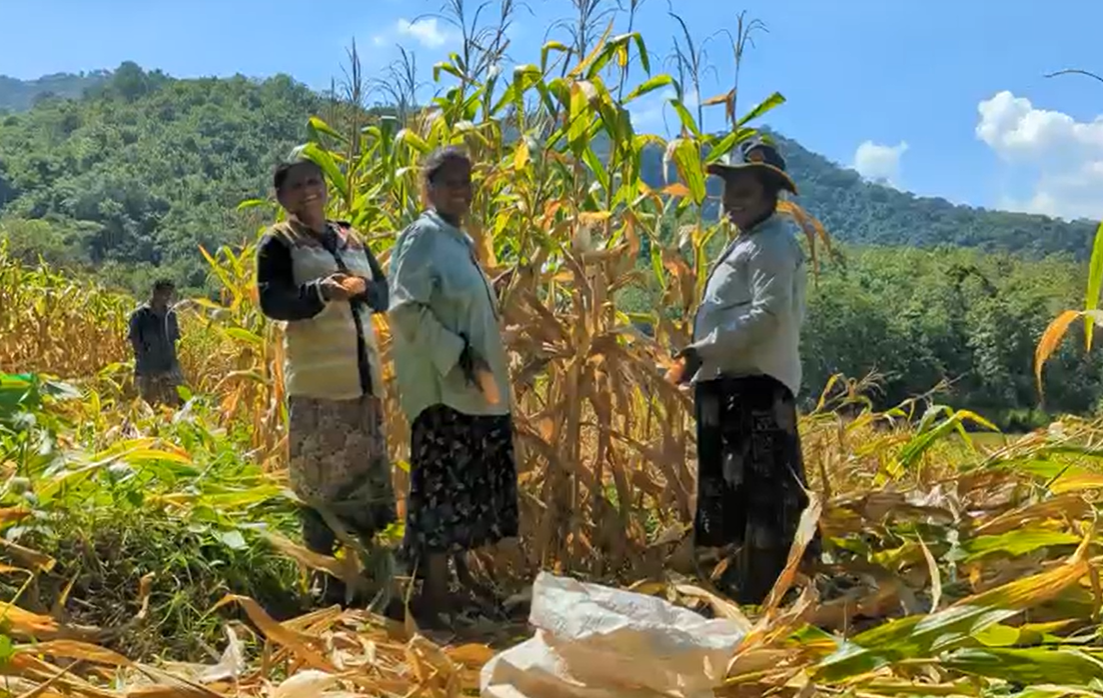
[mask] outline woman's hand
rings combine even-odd
[[[475,354],[468,342],[467,337],[461,334],[465,344],[464,348],[461,352],[458,363],[468,384],[477,389],[484,395],[491,404],[497,404],[500,400],[500,394],[492,371],[488,363],[483,359]]]
[[[340,273],[336,273],[327,277],[320,282],[320,287],[323,298],[327,301],[346,301],[366,291],[366,283],[362,278]]]
[[[368,287],[368,283],[366,279],[360,276],[347,276],[341,280],[341,285],[349,294],[351,298],[367,294]]]
[[[666,380],[676,385],[681,385],[686,383],[694,377],[702,365],[702,361],[695,348],[691,346],[689,346],[676,353],[674,356],[675,363],[666,374]]]

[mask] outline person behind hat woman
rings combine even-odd
[[[411,479],[407,507],[404,548],[409,564],[424,583],[418,606],[428,624],[441,622],[441,616],[455,610],[449,596],[448,557],[455,558],[462,581],[472,586],[461,560],[466,551],[518,536],[518,509],[507,357],[500,332],[499,310],[493,287],[476,259],[472,240],[461,228],[473,202],[472,164],[462,150],[447,148],[433,153],[423,165],[423,185],[428,209],[399,235],[392,254],[390,319],[393,333],[396,373],[403,409],[411,424]]]
[[[708,171],[724,180],[722,200],[724,213],[739,232],[712,266],[694,322],[692,343],[677,355],[685,363],[679,381],[694,383],[698,457],[698,495],[694,531],[696,547],[739,546],[739,552],[721,582],[733,586],[739,603],[762,603],[783,568],[802,512],[808,503],[795,400],[801,382],[800,329],[804,318],[806,277],[803,253],[789,225],[776,212],[781,191],[798,191],[776,149],[760,138],[744,142]]]
[[[304,542],[311,551],[332,556],[338,537],[325,520],[322,509],[327,509],[335,521],[370,547],[375,534],[397,519],[383,422],[382,397],[384,389],[371,315],[387,310],[388,285],[380,265],[355,230],[346,223],[326,219],[327,189],[322,170],[313,162],[295,154],[276,168],[273,183],[279,203],[286,212],[286,220],[271,227],[261,238],[257,255],[257,280],[260,308],[269,319],[286,322],[284,379],[289,411],[290,478],[293,489],[304,503],[301,514]],[[332,601],[340,601],[344,590],[336,580],[327,579],[325,596]]]
[[[150,299],[142,305],[129,317],[128,338],[135,354],[135,376],[141,398],[152,406],[160,405],[179,406],[180,402],[178,387],[183,381],[177,354],[177,343],[181,340],[177,314],[172,305],[176,285],[169,279],[159,279],[153,285]]]

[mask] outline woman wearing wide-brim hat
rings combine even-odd
[[[806,269],[802,250],[788,221],[776,213],[781,192],[798,192],[779,152],[767,141],[757,138],[745,141],[707,170],[723,180],[723,213],[740,231],[712,266],[694,322],[692,343],[678,354],[684,365],[677,380],[694,384],[698,455],[698,494],[694,533],[697,548],[738,546],[739,553],[721,581],[740,603],[762,603],[784,567],[803,511],[808,503],[795,400],[801,381],[800,332],[805,310]],[[813,556],[818,548],[818,537],[810,548]]]

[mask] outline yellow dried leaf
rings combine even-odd
[[[689,197],[691,193],[687,186],[680,182],[676,182],[670,184],[662,189],[661,193],[671,196],[684,197]]]
[[[528,165],[530,155],[528,143],[525,138],[521,138],[514,154],[514,170],[520,172]]]
[[[4,619],[8,625],[12,634],[34,638],[38,639],[56,634],[59,630],[59,625],[56,620],[50,617],[33,613],[7,602],[0,602],[0,618]]]
[[[131,666],[132,662],[124,656],[110,650],[92,644],[73,640],[57,639],[30,645],[23,645],[14,649],[17,654],[23,653],[35,655],[40,655],[87,661],[99,664],[104,664],[121,667]]]
[[[28,569],[38,572],[50,572],[56,564],[55,560],[50,556],[40,552],[20,545],[11,541],[0,538],[0,549],[15,560],[18,564]]]
[[[234,602],[243,608],[250,619],[267,639],[289,650],[313,668],[326,671],[332,671],[333,667],[330,661],[325,658],[317,648],[320,643],[319,639],[292,629],[276,621],[252,598],[235,595],[227,595],[211,610],[215,610]]]
[[[1035,375],[1039,394],[1044,394],[1042,375],[1045,362],[1049,359],[1059,346],[1065,335],[1070,325],[1082,315],[1081,311],[1067,310],[1056,317],[1046,329],[1038,343],[1035,353]]]

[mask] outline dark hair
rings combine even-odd
[[[153,293],[157,293],[171,291],[175,290],[175,283],[168,279],[163,278],[155,281],[153,285]]]
[[[321,172],[321,168],[314,161],[307,159],[288,161],[281,162],[276,168],[273,175],[273,186],[278,196],[286,181],[291,171],[296,167],[302,165],[308,165],[312,166]]]
[[[463,162],[471,165],[470,158],[465,151],[457,146],[448,146],[439,149],[430,154],[423,163],[423,177],[425,182],[429,184],[433,183],[440,172],[448,164],[458,162]]]

